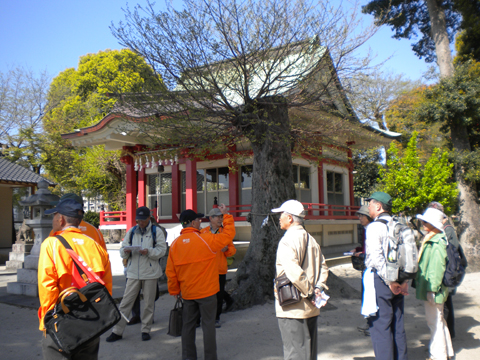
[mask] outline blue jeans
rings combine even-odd
[[[408,360],[407,351],[407,345],[406,334],[404,328],[404,295],[394,295],[390,289],[376,273],[374,275],[374,283],[376,295],[376,299],[378,310],[375,316],[369,318],[370,333],[376,360]]]

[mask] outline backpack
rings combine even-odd
[[[381,218],[375,221],[383,223],[387,226],[388,234],[386,241],[384,241],[384,249],[386,260],[386,280],[394,282],[402,282],[406,280],[415,278],[418,270],[418,253],[413,230],[408,226],[399,222],[394,216],[390,221]]]
[[[153,248],[155,248],[156,244],[156,226],[152,224],[151,228],[152,230],[152,236],[153,244]],[[130,235],[129,244],[127,245],[131,246],[132,244],[134,233],[138,225],[135,225],[132,229]]]
[[[447,240],[446,250],[447,252],[447,257],[448,257],[445,271],[443,279],[443,284],[448,287],[456,287],[460,285],[465,275],[465,271],[467,266],[467,262],[460,243],[458,248],[449,241]]]
[[[153,248],[155,248],[156,244],[156,231],[157,225],[152,224],[152,228],[151,226],[152,232]],[[131,246],[132,244],[134,233],[138,225],[135,225],[132,229],[130,234],[129,243],[128,245]],[[158,282],[157,283],[155,301],[159,299],[160,293]],[[166,240],[166,230],[162,227],[160,227],[163,232],[164,232],[165,238]],[[163,257],[158,260],[160,265],[160,263],[163,258]],[[123,266],[126,266],[125,262]]]
[[[166,242],[167,237],[167,233],[165,229],[166,228],[161,227],[162,226],[152,224],[152,233],[153,247],[157,246],[156,245],[156,228],[159,227],[160,227],[160,228],[164,234],[165,240]],[[136,229],[138,225],[135,225],[132,229],[131,234],[130,232],[129,247],[130,245],[131,247],[134,234],[134,232]]]

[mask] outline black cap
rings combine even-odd
[[[203,218],[204,216],[204,214],[193,212],[195,211],[188,209],[190,210],[186,210],[181,213],[179,219],[181,224],[187,224],[192,221],[199,218]]]
[[[150,218],[151,213],[149,208],[145,206],[143,206],[136,209],[136,220],[146,220]]]
[[[83,219],[84,212],[83,209],[83,205],[72,199],[68,198],[63,200],[58,203],[56,207],[49,209],[44,212],[46,216],[47,215],[57,213],[70,217],[75,218]]]

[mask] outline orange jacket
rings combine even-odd
[[[224,252],[222,251],[218,251],[216,257],[218,266],[219,274],[222,275],[227,274],[228,270],[227,257],[230,257],[236,254],[236,249],[233,243],[233,241],[232,241],[227,245],[228,249]],[[201,233],[211,233],[210,228],[210,226],[207,227],[200,230]],[[223,231],[223,227],[221,227],[217,230],[216,234],[224,232]]]
[[[101,231],[91,224],[82,220],[82,221],[78,227],[82,233],[86,235],[91,238],[104,248],[106,250],[107,250],[105,242],[102,234]],[[48,236],[54,236],[54,234],[53,229]]]
[[[73,260],[67,252],[65,248],[57,238],[53,237],[48,237],[42,242],[38,265],[38,285],[40,305],[38,312],[40,323],[39,329],[43,331],[44,329],[43,319],[47,311],[53,308],[57,301],[59,293],[65,289],[72,286],[72,276]],[[78,228],[73,227],[69,227],[61,231],[55,233],[63,236],[74,250],[104,282],[111,295],[112,291],[112,276],[111,267],[108,254],[103,248],[92,239],[83,234]]]
[[[180,236],[175,239],[171,245],[167,262],[166,273],[168,280],[168,290],[171,295],[177,295],[181,293],[182,297],[187,300],[199,299],[211,296],[219,292],[218,267],[216,259],[216,253],[229,244],[235,236],[235,230],[233,216],[229,215],[224,215],[224,228],[223,233],[219,234],[203,233],[192,227],[182,229]]]

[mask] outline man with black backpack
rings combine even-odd
[[[401,282],[387,280],[387,246],[389,235],[389,230],[387,224],[391,222],[392,218],[390,214],[392,203],[391,196],[383,192],[375,192],[367,200],[370,217],[375,220],[367,227],[366,242],[366,257],[365,264],[367,269],[364,274],[364,293],[362,313],[369,318],[370,332],[376,360],[407,360],[407,344],[404,326],[404,295],[408,295],[408,281]],[[363,309],[368,307],[373,310],[366,315]]]
[[[153,316],[153,312],[158,279],[162,274],[162,270],[159,263],[159,259],[166,254],[167,247],[163,231],[151,223],[150,218],[150,210],[144,206],[136,209],[136,215],[137,225],[130,229],[126,234],[120,250],[120,254],[123,259],[128,259],[127,268],[127,282],[125,292],[119,308],[120,312],[125,316],[129,316],[138,293],[142,289],[144,301],[144,308],[142,314],[142,341],[146,341],[150,340],[150,333]],[[122,335],[126,325],[126,321],[123,317],[114,327],[111,334],[105,341],[112,342],[122,339]]]

